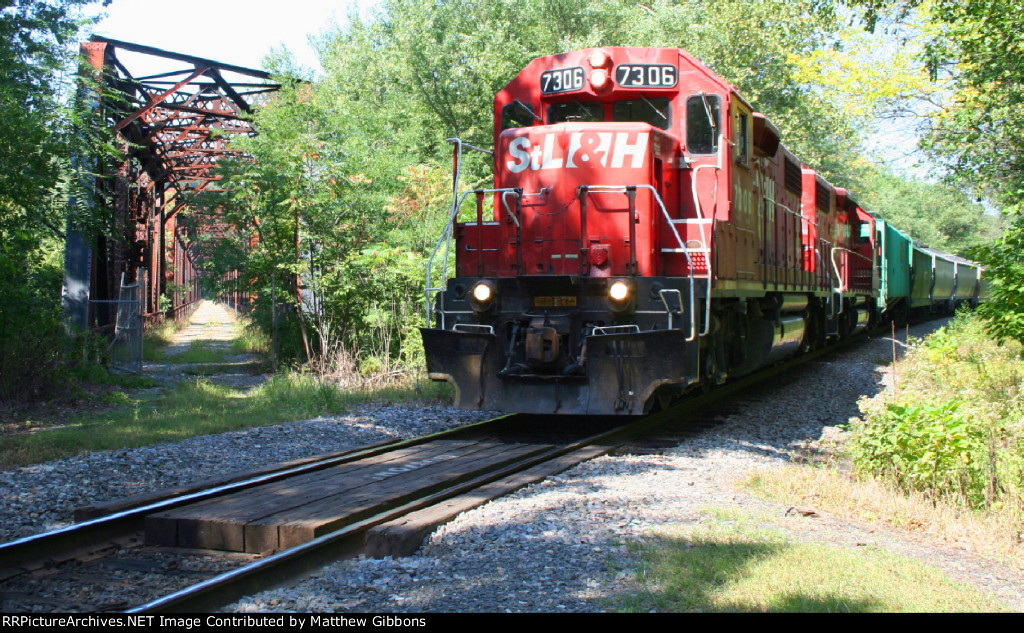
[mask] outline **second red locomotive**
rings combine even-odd
[[[435,327],[422,329],[430,377],[455,384],[457,406],[519,412],[636,415],[694,386],[715,384],[836,338],[855,334],[877,316],[878,278],[874,245],[875,221],[844,189],[834,187],[781,145],[779,131],[728,83],[681,49],[609,47],[536,58],[494,98],[494,189],[457,192],[449,226],[432,259],[432,272],[446,277],[450,241],[455,242],[455,273],[444,288],[427,288]],[[459,222],[460,208],[475,200],[476,218]]]

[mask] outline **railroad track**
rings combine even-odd
[[[557,426],[544,416],[518,416],[498,419],[411,440],[393,442],[271,468],[248,477],[109,505],[91,513],[108,513],[59,530],[0,545],[0,607],[4,612],[47,611],[116,611],[143,612],[209,611],[242,597],[311,572],[328,561],[362,553],[371,556],[410,555],[437,526],[480,504],[607,452],[651,452],[678,444],[715,421],[704,411],[732,395],[793,367],[790,362],[685,401],[683,411],[678,407],[624,424],[622,419],[558,417]],[[266,515],[245,516],[249,509],[276,497],[326,496],[333,502],[288,506],[274,522],[265,520]],[[837,350],[832,348],[800,357],[802,363]]]
[[[209,610],[251,591],[267,587],[268,574],[279,581],[321,566],[325,560],[367,551],[381,555],[412,551],[438,521],[604,452],[612,445],[592,446],[593,442],[613,438],[615,431],[585,438],[578,432],[571,439],[563,429],[555,443],[538,443],[536,432],[529,445],[516,440],[511,421],[500,419],[412,440],[394,442],[272,469],[241,480],[179,492],[168,498],[136,499],[114,512],[58,530],[0,545],[0,607],[4,612],[47,611],[132,611]],[[268,495],[264,490],[294,487],[291,482],[304,478],[325,480],[333,475],[351,480],[350,487],[364,503],[354,509],[351,504],[308,533],[309,539],[295,548],[274,543],[266,550],[288,549],[268,556],[264,550],[215,553],[201,538],[190,547],[165,542],[169,526],[175,527],[192,519],[179,515]],[[473,489],[472,498],[457,498]]]

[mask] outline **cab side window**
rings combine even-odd
[[[533,104],[518,102],[514,102],[507,105],[502,108],[502,130],[513,128],[525,127],[532,126],[537,121],[536,110]]]
[[[686,148],[690,154],[715,154],[718,150],[718,142],[720,131],[720,102],[719,97],[711,95],[696,95],[687,99],[686,108]]]
[[[735,136],[737,140],[736,151],[737,154],[736,159],[737,164],[746,165],[749,163],[749,138],[748,133],[749,123],[749,119],[746,113],[740,112],[737,118],[737,132]]]

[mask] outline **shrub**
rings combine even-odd
[[[899,375],[899,390],[863,404],[864,420],[854,425],[849,449],[858,473],[894,482],[902,490],[923,492],[934,499],[945,498],[973,509],[1007,510],[1024,522],[1024,395],[1021,388],[1024,366],[1020,345],[1011,341],[1000,344],[986,332],[986,322],[974,315],[962,314],[913,347],[895,369]]]
[[[985,448],[985,434],[981,427],[968,421],[959,411],[963,402],[954,400],[938,405],[916,405],[889,403],[883,413],[874,417],[855,434],[852,450],[858,469],[891,480],[904,490],[914,490],[938,495],[952,491],[973,506],[984,500],[984,461],[979,459]]]

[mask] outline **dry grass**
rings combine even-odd
[[[780,469],[760,472],[747,479],[746,486],[757,494],[792,505],[812,506],[817,510],[855,519],[884,524],[925,534],[991,559],[998,560],[1024,570],[1024,536],[1013,518],[1004,514],[975,512],[927,498],[920,494],[907,494],[886,483],[872,480],[855,480],[832,469],[791,466]]]
[[[1022,479],[1024,400],[1021,388],[1024,365],[1020,345],[998,345],[984,332],[984,324],[972,315],[959,315],[947,326],[911,346],[906,357],[888,369],[896,386],[860,403],[865,418],[855,423],[832,444],[793,459],[798,463],[807,455],[810,467],[795,466],[757,474],[748,480],[748,487],[760,494],[792,505],[809,505],[832,514],[909,529],[1024,570],[1024,483]]]
[[[853,436],[847,447],[855,465],[862,474],[889,478],[905,490],[916,490],[968,507],[1017,516],[1018,526],[1024,531],[1024,389],[1024,349],[1015,341],[1000,345],[987,334],[984,322],[971,314],[959,314],[951,323],[911,346],[905,358],[891,368],[893,381],[897,386],[861,403],[865,420],[852,425]]]

